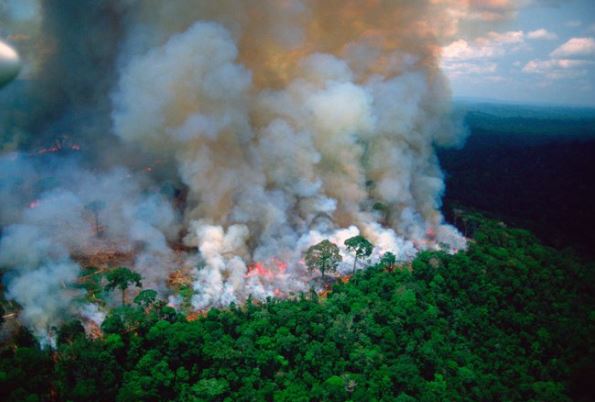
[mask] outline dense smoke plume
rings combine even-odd
[[[0,187],[2,197],[0,259],[8,296],[22,306],[21,320],[42,336],[68,313],[89,311],[75,286],[82,256],[106,248],[134,254],[134,268],[143,274],[146,283],[177,303],[166,287],[167,274],[184,266],[191,267],[195,293],[192,302],[196,309],[244,301],[250,294],[257,298],[283,296],[309,289],[311,276],[300,261],[306,248],[327,237],[342,247],[345,273],[353,261],[342,245],[346,238],[361,233],[376,245],[372,260],[389,250],[402,260],[410,259],[418,250],[444,247],[454,250],[465,247],[465,240],[444,221],[439,209],[444,182],[433,147],[459,144],[461,131],[454,127],[449,114],[449,90],[438,67],[440,43],[455,34],[459,20],[476,11],[473,2],[431,1],[198,0],[131,0],[92,2],[6,0],[0,3],[1,34],[19,48],[25,62],[23,77],[0,92],[0,134],[5,152]],[[44,151],[65,151],[50,157]]]
[[[4,228],[0,245],[0,266],[8,270],[3,277],[8,286],[6,297],[17,302],[24,308],[20,319],[43,336],[64,316],[82,307],[82,291],[75,286],[80,270],[77,258],[104,250],[133,254],[135,267],[143,276],[147,285],[164,292],[168,266],[173,264],[173,256],[167,242],[175,240],[178,228],[176,214],[165,196],[150,184],[148,179],[119,167],[97,174],[81,168],[73,161],[38,159],[21,155],[12,154],[0,159],[0,196],[2,200],[1,222],[16,222]],[[26,209],[20,206],[27,201]]]

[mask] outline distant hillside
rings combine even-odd
[[[470,135],[464,148],[456,150],[440,150],[439,156],[447,177],[445,201],[447,212],[458,204],[476,208],[501,216],[505,216],[522,226],[530,228],[549,243],[558,247],[574,247],[592,256],[595,251],[595,209],[592,204],[595,197],[595,109],[552,108],[505,105],[481,104],[477,105],[466,105],[465,119]],[[458,104],[459,112],[463,106]]]
[[[474,104],[459,102],[455,104],[455,114],[464,116],[465,124],[475,136],[481,135],[500,136],[508,137],[515,136],[515,145],[521,145],[548,142],[595,140],[595,109],[585,108],[557,107],[499,104],[485,103]]]
[[[462,100],[458,100],[454,102],[456,110],[468,113],[481,113],[492,116],[499,119],[516,118],[546,120],[554,121],[557,120],[567,121],[586,120],[595,120],[595,108],[584,107],[546,105],[537,105],[506,103],[486,102],[475,102]]]
[[[214,309],[191,323],[160,300],[142,300],[113,310],[102,325],[103,333],[94,339],[86,338],[80,323],[73,322],[60,328],[57,350],[40,350],[24,328],[14,344],[0,349],[0,400],[9,401],[67,400],[72,401],[360,401],[436,402],[447,401],[592,401],[595,354],[591,337],[595,330],[595,266],[582,264],[571,254],[544,247],[527,231],[508,228],[502,223],[459,211],[456,222],[474,238],[468,251],[452,255],[439,252],[422,252],[411,264],[391,267],[380,264],[359,272],[347,283],[339,282],[325,298],[310,292],[295,300],[270,300],[263,304],[250,303],[223,310]]]

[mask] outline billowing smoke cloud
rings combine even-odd
[[[247,262],[263,261],[270,266],[277,257],[289,263],[288,274],[293,288],[303,274],[298,262],[304,249],[324,236],[335,236],[345,228],[352,234],[361,233],[403,259],[411,256],[416,248],[433,247],[442,242],[459,249],[465,243],[453,229],[443,224],[439,209],[443,183],[433,146],[457,141],[448,118],[448,91],[436,66],[437,34],[445,22],[431,14],[430,4],[403,2],[384,2],[381,6],[350,2],[335,3],[305,2],[264,2],[266,12],[235,2],[225,2],[214,8],[202,3],[194,12],[179,18],[167,18],[185,7],[146,2],[138,23],[156,33],[154,47],[145,42],[146,51],[123,60],[119,84],[114,94],[114,128],[117,136],[160,154],[166,153],[176,160],[180,177],[189,189],[186,245],[198,248],[206,264],[197,274],[195,305],[199,308],[242,300],[253,290],[246,284]],[[273,295],[278,285],[263,284],[262,294]],[[230,8],[245,10],[236,14],[248,17],[231,18]]]
[[[166,274],[183,266],[193,266],[194,307],[198,309],[243,301],[248,297],[286,296],[309,288],[312,277],[300,261],[307,247],[327,237],[342,247],[344,273],[354,261],[342,244],[346,238],[361,233],[377,245],[372,260],[389,250],[405,261],[421,249],[446,247],[451,250],[465,247],[465,240],[450,226],[445,224],[439,209],[444,180],[433,148],[458,143],[461,139],[449,116],[449,92],[438,66],[440,45],[454,35],[461,20],[483,12],[497,12],[499,2],[442,1],[270,0],[176,0],[112,0],[100,2],[38,1],[0,2],[1,33],[20,49],[25,67],[22,78],[0,93],[0,122],[2,149],[21,151],[4,157],[0,184],[2,236],[0,254],[8,296],[22,305],[21,319],[41,334],[74,310],[83,316],[94,309],[76,304],[81,295],[74,287],[83,257],[108,248],[131,254],[146,283],[167,295]],[[82,149],[76,162],[72,157],[47,158],[37,156],[46,147]],[[147,160],[151,160],[150,175],[137,173]],[[37,281],[27,295],[21,295],[22,288]]]
[[[127,1],[75,2],[67,0],[0,0],[0,39],[6,41],[17,49],[23,61],[21,79],[13,83],[0,93],[0,150],[8,151],[25,150],[29,151],[66,138],[76,137],[76,142],[89,148],[112,150],[109,154],[104,152],[90,153],[86,158],[95,165],[111,165],[127,150],[119,148],[111,133],[110,111],[111,107],[110,92],[117,78],[116,67],[120,44],[124,36],[123,20],[128,8]]]
[[[133,255],[134,268],[142,274],[148,286],[165,292],[168,269],[172,268],[173,254],[168,244],[176,238],[178,228],[176,214],[164,195],[149,185],[147,179],[119,167],[99,175],[78,167],[74,161],[57,160],[57,165],[50,161],[16,155],[8,155],[0,159],[0,198],[3,202],[1,220],[5,224],[0,242],[0,266],[8,270],[4,278],[8,285],[7,298],[17,301],[23,308],[21,319],[43,338],[68,314],[88,310],[82,306],[83,293],[76,286],[80,270],[79,261],[85,256],[92,256],[100,250]],[[26,209],[18,208],[22,203],[27,203]]]

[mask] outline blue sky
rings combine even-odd
[[[476,98],[528,103],[546,103],[595,106],[595,0],[533,0],[520,7],[505,21],[494,22],[476,21],[461,28],[458,37],[444,45],[442,66],[450,81],[454,97]]]

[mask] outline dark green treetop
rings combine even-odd
[[[396,257],[393,253],[389,252],[387,252],[382,255],[380,262],[388,271],[392,271],[393,270],[396,263]]]
[[[122,304],[125,304],[125,292],[128,287],[132,284],[138,287],[142,286],[140,274],[137,273],[125,267],[118,267],[111,271],[106,274],[106,278],[108,282],[105,288],[108,292],[117,288],[121,290],[122,294]]]
[[[158,295],[156,291],[152,289],[146,289],[142,291],[134,298],[134,302],[139,305],[145,308],[147,308],[153,305],[157,300]]]
[[[374,246],[364,237],[359,235],[346,239],[344,243],[348,250],[354,253],[355,255],[353,267],[353,274],[355,274],[356,267],[358,259],[361,258],[370,256],[373,250]]]
[[[319,243],[310,247],[306,252],[305,261],[308,268],[311,271],[318,269],[321,273],[323,280],[325,277],[326,272],[332,271],[336,271],[338,265],[342,260],[338,246],[328,240],[324,240]]]

